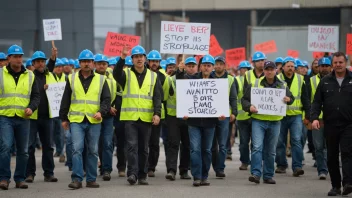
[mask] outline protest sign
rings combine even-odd
[[[60,83],[56,83],[50,84],[49,83],[48,88],[46,91],[47,97],[49,102],[50,112],[53,118],[54,117],[58,117],[62,98],[65,88],[66,82],[58,82]]]
[[[210,37],[210,47],[209,54],[213,56],[214,57],[219,55],[223,53],[223,50],[220,45],[215,36],[215,35],[212,34]]]
[[[115,33],[111,32],[108,32],[107,35],[105,42],[104,51],[104,55],[109,56],[120,56],[123,48],[125,46],[132,48],[139,44],[140,38],[139,36],[130,35],[124,34]]]
[[[227,65],[232,66],[238,66],[240,62],[246,60],[246,54],[245,47],[240,47],[242,48],[236,48],[230,49],[225,51],[226,55],[226,61]]]
[[[161,21],[160,51],[161,53],[176,54],[191,54],[204,55],[209,53],[210,32],[211,24],[209,23],[190,23],[170,21]]]
[[[43,21],[44,39],[45,41],[62,40],[61,19],[44,19]]]
[[[263,88],[258,88],[252,87],[251,90],[251,104],[253,105],[257,108],[258,112],[257,114],[271,115],[286,116],[286,110],[287,106],[286,103],[284,103],[283,99],[286,95],[286,89]]]
[[[314,59],[319,59],[323,57],[325,53],[326,52],[313,52],[312,55]]]
[[[201,79],[177,80],[176,84],[177,102],[177,117],[181,118],[185,116],[192,117],[218,117],[222,115],[229,117],[229,107],[228,78],[224,79]]]
[[[264,43],[255,44],[254,46],[254,50],[256,51],[260,51],[266,54],[274,53],[277,52],[277,48],[275,40],[269,40],[271,41],[262,42]]]
[[[335,52],[339,50],[339,27],[337,26],[327,26],[309,25],[308,28],[308,51],[329,52]]]
[[[346,54],[351,55],[352,55],[352,34],[347,34],[346,45]]]
[[[287,54],[287,56],[290,56],[294,58],[298,58],[299,56],[299,51],[298,50],[294,50],[288,49]]]

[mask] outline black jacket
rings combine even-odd
[[[346,70],[346,74],[341,86],[340,86],[338,82],[334,71],[322,78],[317,88],[312,105],[311,112],[311,121],[318,120],[322,109],[323,113],[323,119],[324,123],[328,124],[332,124],[336,126],[339,126],[348,124],[352,124],[352,73]]]

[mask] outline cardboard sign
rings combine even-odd
[[[286,116],[286,111],[287,105],[288,104],[284,103],[283,99],[286,95],[286,89],[264,88],[258,88],[252,87],[251,90],[251,104],[255,106],[257,108],[258,112],[257,114],[269,115],[273,115]]]
[[[294,58],[298,58],[299,56],[299,51],[298,50],[294,50],[288,49],[287,54],[287,56],[290,56]]]
[[[48,86],[48,90],[47,88],[46,93],[49,103],[49,109],[52,116],[53,117],[59,117],[59,113],[62,97],[65,89],[66,83],[67,82],[58,82],[60,83],[49,84]]]
[[[108,32],[107,35],[104,48],[104,55],[109,56],[120,56],[123,48],[125,45],[130,47],[131,48],[132,48],[138,45],[141,37],[137,36],[124,34],[120,34],[111,32]]]
[[[352,55],[352,34],[347,34],[346,45],[346,54],[351,55]]]
[[[204,55],[209,53],[209,47],[210,33],[211,23],[190,23],[170,21],[161,21],[160,53],[177,54],[192,54]]]
[[[44,39],[45,41],[62,40],[61,19],[44,19],[43,21]]]
[[[176,80],[176,84],[177,100],[177,109],[177,117],[182,118],[185,116],[192,117],[218,117],[222,115],[229,117],[229,107],[228,78],[224,79],[202,79]]]
[[[308,51],[330,52],[335,52],[339,50],[339,27],[337,26],[327,26],[309,25],[308,28]]]
[[[326,52],[314,52],[313,51],[312,56],[314,59],[319,59],[323,57],[325,53]]]
[[[213,56],[214,57],[219,55],[223,53],[223,49],[221,47],[214,34],[213,33],[210,37],[210,49],[209,54]]]
[[[260,51],[266,54],[274,53],[277,52],[277,49],[275,40],[269,40],[271,41],[262,42],[264,43],[255,44],[254,46],[254,50],[256,51]]]
[[[225,51],[226,55],[226,63],[230,66],[238,66],[240,62],[246,60],[246,54],[245,47],[240,47],[242,48],[238,48],[230,49]]]

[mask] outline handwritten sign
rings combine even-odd
[[[217,56],[223,53],[224,50],[221,47],[215,36],[215,35],[212,34],[210,37],[210,49],[209,54],[215,57],[216,56]]]
[[[325,53],[326,52],[314,52],[313,51],[312,56],[314,59],[319,59],[323,57]]]
[[[335,52],[339,50],[339,27],[337,26],[327,26],[309,25],[308,28],[308,51],[331,52]]]
[[[45,41],[62,40],[61,19],[44,19],[43,21],[44,39]]]
[[[288,49],[287,54],[287,56],[290,56],[294,58],[298,58],[299,56],[299,51],[298,50],[294,50]]]
[[[47,97],[49,102],[50,112],[53,118],[54,117],[58,117],[62,98],[65,88],[66,82],[60,82],[58,83],[50,84],[49,83],[48,88],[46,91]]]
[[[229,96],[228,89],[228,78],[224,79],[204,79],[182,80],[177,80],[176,83],[177,101],[183,101],[177,103],[177,117],[182,117],[186,116],[191,117],[218,117],[222,115],[229,117],[229,102],[223,102],[228,100]]]
[[[238,66],[241,61],[246,60],[246,54],[245,47],[240,47],[242,48],[238,48],[230,49],[225,51],[226,55],[226,61],[229,66]]]
[[[269,115],[273,115],[286,116],[286,109],[287,105],[283,101],[283,99],[286,95],[286,89],[263,88],[258,88],[252,87],[251,90],[251,104],[253,104],[257,109],[259,114]]]
[[[352,55],[352,34],[347,34],[346,45],[346,54],[351,55]]]
[[[104,51],[104,55],[109,56],[120,56],[123,48],[125,45],[131,47],[131,48],[139,44],[140,38],[139,36],[129,35],[125,34],[121,34],[110,32],[108,32],[107,35],[105,42]]]
[[[271,41],[262,42],[264,43],[255,44],[254,46],[254,50],[256,51],[260,51],[266,54],[273,53],[277,52],[277,48],[275,40],[269,40]]]
[[[162,21],[161,24],[160,53],[179,54],[191,54],[204,55],[209,53],[209,47],[210,33],[211,23],[189,23],[169,21]]]

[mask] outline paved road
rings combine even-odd
[[[57,158],[55,158],[56,165],[55,174],[59,181],[58,183],[45,183],[43,180],[40,157],[40,151],[36,150],[37,162],[37,176],[34,183],[29,185],[29,189],[26,190],[14,189],[14,182],[10,183],[10,187],[8,191],[0,191],[0,198],[15,197],[37,198],[46,197],[80,197],[84,198],[93,197],[105,198],[114,197],[131,197],[135,198],[140,197],[165,197],[169,198],[190,197],[214,197],[219,198],[223,197],[258,198],[271,198],[275,197],[286,198],[318,198],[325,197],[330,189],[330,183],[329,179],[325,181],[318,180],[316,169],[312,167],[313,163],[312,158],[310,154],[305,154],[306,162],[305,169],[305,175],[298,178],[292,177],[292,173],[290,169],[286,175],[275,175],[276,185],[270,185],[264,184],[256,185],[248,181],[249,171],[239,171],[240,164],[239,159],[238,144],[235,144],[233,157],[233,161],[226,161],[226,179],[216,179],[212,169],[210,173],[210,178],[211,186],[194,188],[191,180],[180,180],[178,177],[176,181],[169,181],[164,178],[166,170],[165,165],[165,156],[162,148],[158,167],[155,178],[148,178],[150,186],[129,186],[125,178],[119,178],[116,168],[112,174],[112,180],[108,182],[104,182],[100,176],[97,181],[100,185],[100,189],[91,189],[85,188],[77,190],[71,190],[67,187],[70,182],[70,173],[63,163],[59,163]],[[14,167],[16,158],[12,158],[12,170]],[[116,156],[114,159],[114,165],[116,165]]]

